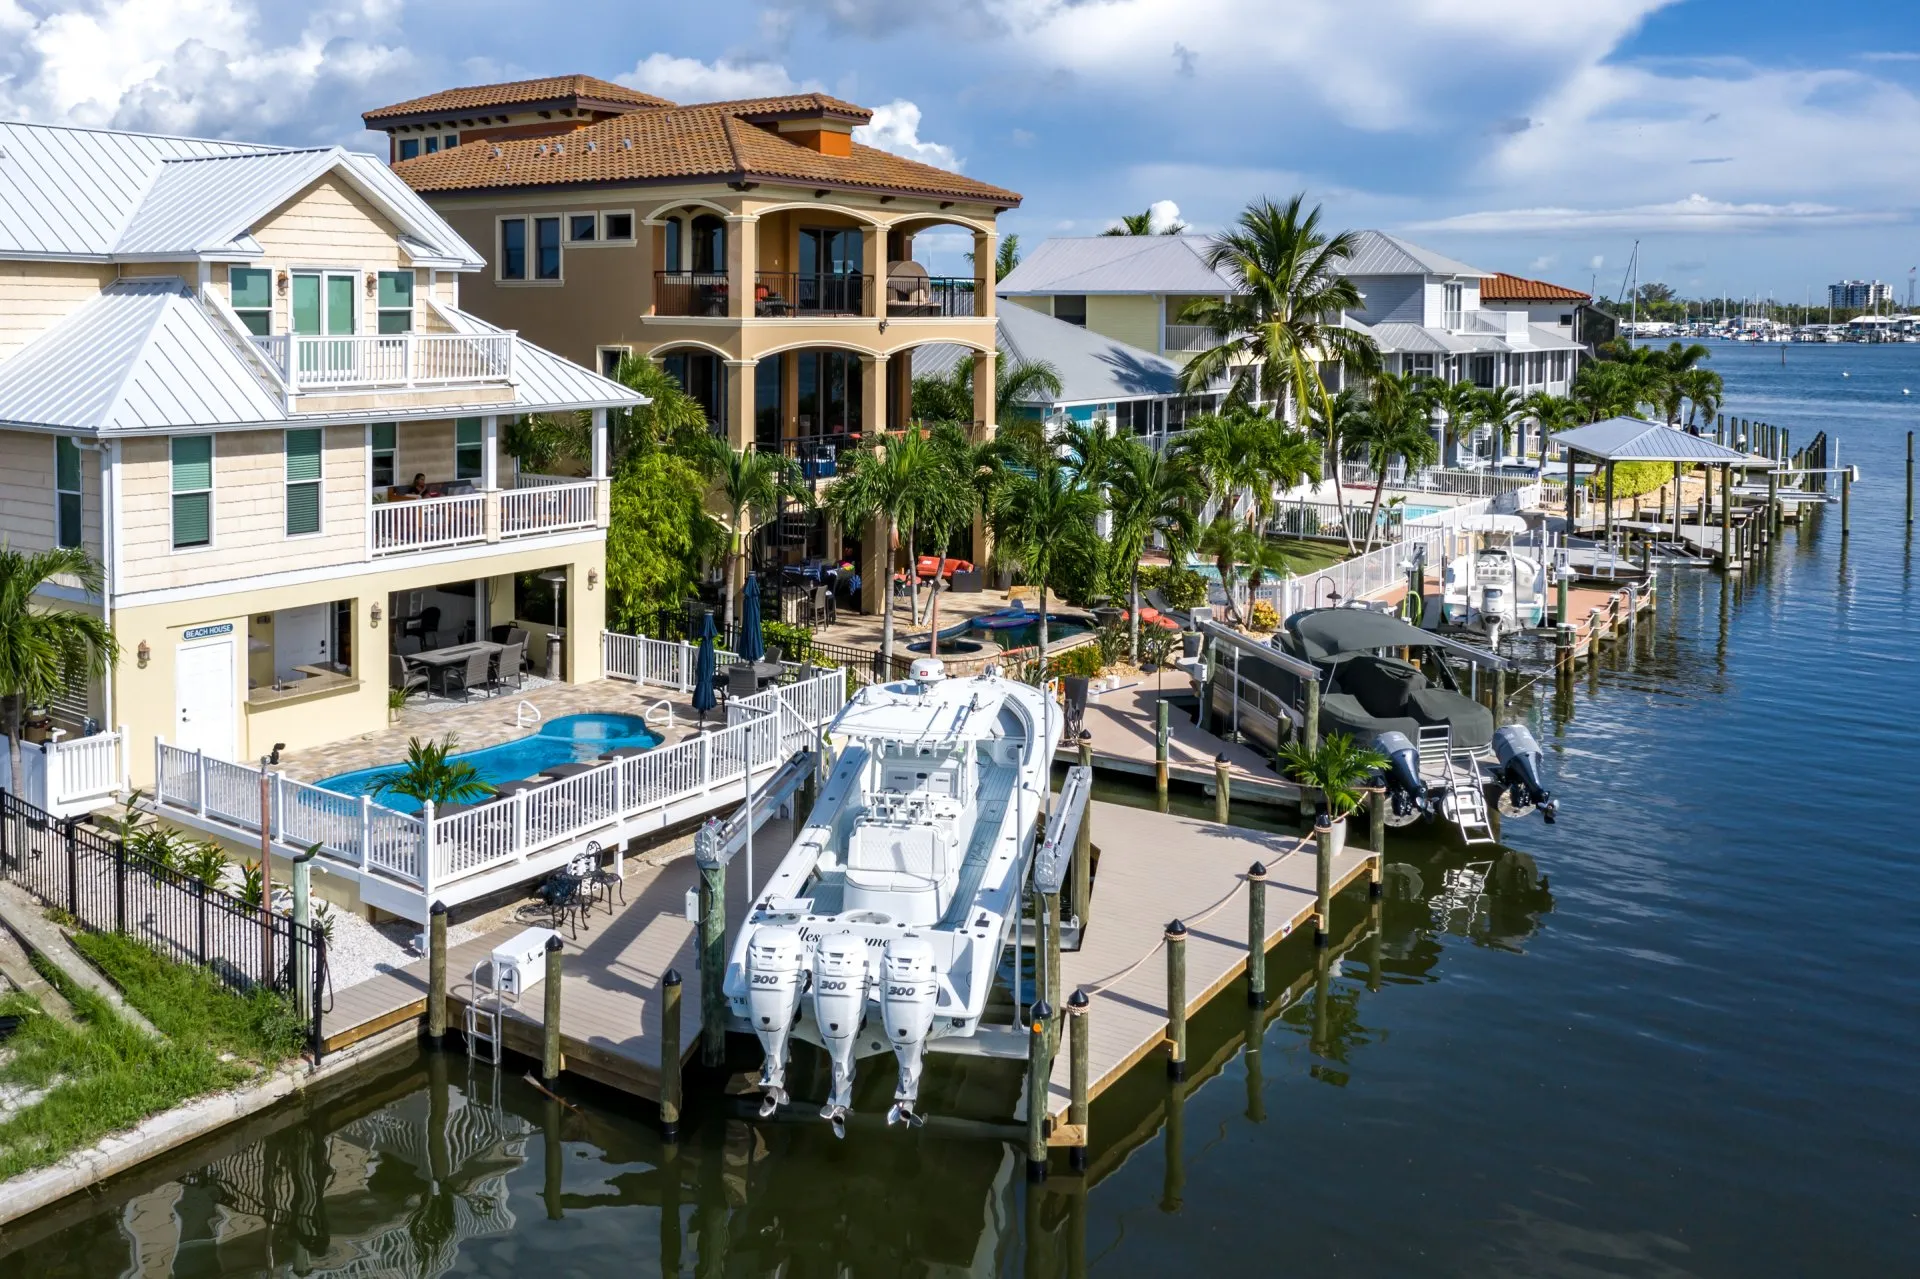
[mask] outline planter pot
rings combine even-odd
[[[1333,821],[1331,825],[1331,836],[1330,845],[1333,855],[1337,857],[1345,850],[1348,822],[1344,817]]]

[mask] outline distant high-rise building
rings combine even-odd
[[[1829,286],[1829,305],[1835,312],[1871,312],[1884,304],[1890,306],[1894,300],[1894,293],[1892,284],[1877,281],[1846,280]]]

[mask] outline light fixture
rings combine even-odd
[[[600,576],[598,568],[590,568],[587,579],[589,589],[597,588]]]
[[[286,296],[289,289],[290,278],[289,273],[285,270],[278,272],[277,283],[277,290],[280,296]]]
[[[145,668],[150,660],[151,650],[147,641],[143,640],[138,644],[136,653],[139,668]]]
[[[368,273],[365,277],[365,291],[367,296],[371,297],[375,295],[377,287],[377,278],[374,274]]]
[[[383,616],[383,611],[381,605],[375,601],[370,610],[370,622],[373,627],[377,628],[381,621]]]

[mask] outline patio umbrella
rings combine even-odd
[[[738,646],[738,656],[745,662],[759,662],[765,657],[765,651],[762,633],[760,594],[757,578],[749,574],[743,593],[743,607]]]
[[[715,632],[711,614],[706,612],[701,619],[692,702],[693,708],[700,712],[701,724],[704,725],[705,713],[716,705],[715,681],[716,673]]]

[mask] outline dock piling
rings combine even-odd
[[[1067,1002],[1068,1024],[1070,1031],[1070,1097],[1067,1122],[1075,1128],[1078,1140],[1069,1153],[1070,1167],[1077,1172],[1084,1172],[1087,1166],[1089,1099],[1089,999],[1084,990],[1076,990]]]
[[[1247,873],[1249,893],[1247,959],[1248,990],[1247,994],[1249,1005],[1256,1008],[1264,1007],[1268,1001],[1266,990],[1266,885],[1268,873],[1263,863],[1255,861]]]
[[[1309,753],[1318,749],[1318,723],[1320,716],[1320,702],[1321,692],[1317,679],[1310,678],[1305,681],[1305,698],[1304,721],[1302,732],[1302,744]]]
[[[1170,738],[1169,703],[1163,697],[1156,703],[1156,790],[1158,811],[1167,813],[1169,805],[1169,746]]]
[[[1914,523],[1914,432],[1910,430],[1907,434],[1906,467],[1905,472],[1906,483],[1905,512],[1906,523],[1910,526]]]
[[[1215,820],[1221,824],[1228,824],[1230,812],[1230,767],[1227,755],[1223,752],[1217,755],[1214,763],[1216,779],[1215,800]]]
[[[1368,846],[1373,855],[1369,864],[1368,896],[1371,901],[1380,899],[1383,892],[1383,881],[1387,799],[1385,789],[1380,787],[1370,792],[1368,798]]]
[[[1841,534],[1843,538],[1850,536],[1850,494],[1852,478],[1852,469],[1848,467],[1841,470]]]
[[[427,1035],[436,1047],[442,1045],[447,1031],[447,908],[443,902],[436,900],[430,908],[428,933],[429,967],[429,987],[427,1001]]]
[[[1060,930],[1062,914],[1058,892],[1040,894],[1037,904],[1043,935],[1042,941],[1043,957],[1041,961],[1045,984],[1041,1002],[1043,1006],[1062,1007],[1060,992],[1062,977]],[[1049,1061],[1057,1049],[1061,1028],[1050,1018],[1047,1023],[1047,1044]]]
[[[1316,852],[1316,902],[1314,922],[1315,932],[1314,941],[1317,948],[1325,948],[1330,942],[1331,889],[1333,854],[1333,817],[1324,814],[1315,826]]]
[[[1188,931],[1182,920],[1176,919],[1169,923],[1165,931],[1167,958],[1167,1006],[1168,1024],[1166,1033],[1169,1050],[1167,1068],[1170,1079],[1184,1080],[1187,1051],[1186,978],[1186,943]]]
[[[696,835],[696,859],[700,877],[698,947],[701,987],[702,1061],[711,1068],[722,1065],[725,1057],[725,908],[726,868],[720,857],[717,821],[708,820]]]
[[[682,1095],[682,1039],[681,1030],[683,983],[678,970],[669,967],[662,978],[661,1075],[660,1114],[662,1139],[669,1143],[677,1141]]]
[[[1051,1010],[1043,999],[1031,1007],[1029,1015],[1027,1118],[1027,1180],[1031,1183],[1043,1182],[1047,1175],[1046,1118],[1048,1110],[1050,1059],[1048,1048]]]
[[[544,994],[542,1078],[552,1082],[562,1070],[561,1037],[561,991],[563,942],[557,933],[548,939],[545,950],[545,987]]]

